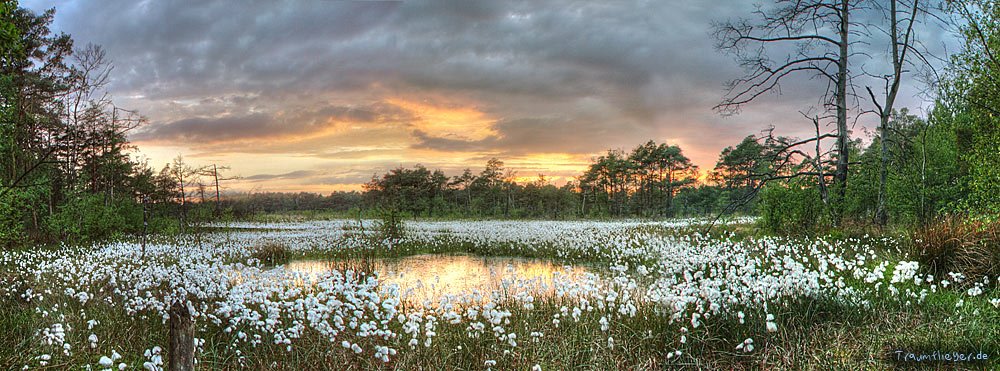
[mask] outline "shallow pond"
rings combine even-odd
[[[562,265],[546,260],[511,257],[487,257],[471,255],[425,254],[399,258],[373,260],[368,268],[378,273],[381,285],[398,285],[405,301],[411,305],[434,306],[440,303],[442,298],[448,298],[450,302],[476,301],[499,300],[493,295],[510,296],[528,294],[534,296],[556,295],[560,290],[577,290],[592,287],[603,279],[591,267]],[[295,260],[285,264],[284,269],[315,276],[336,269],[341,270],[357,262],[332,259],[328,260]]]

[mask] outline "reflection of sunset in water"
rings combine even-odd
[[[374,270],[379,273],[381,286],[397,284],[406,301],[414,305],[421,305],[427,301],[435,303],[444,296],[457,296],[476,293],[487,298],[494,292],[513,295],[518,292],[527,291],[532,295],[550,295],[554,293],[553,285],[554,279],[564,283],[596,279],[586,268],[575,266],[561,266],[545,260],[505,257],[488,257],[460,255],[427,254],[395,259],[378,259],[373,262]],[[285,265],[285,270],[304,273],[313,277],[343,267],[342,261],[332,260],[296,260]]]

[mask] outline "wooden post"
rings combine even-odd
[[[194,371],[194,323],[186,304],[179,301],[173,303],[169,311],[169,329],[168,370],[173,371]]]
[[[142,195],[143,213],[143,227],[141,245],[141,255],[140,259],[142,262],[145,258],[146,247],[147,241],[148,227],[149,219],[148,215],[148,211],[149,195]]]

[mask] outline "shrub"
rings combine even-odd
[[[403,238],[404,232],[403,217],[399,212],[394,209],[384,209],[379,212],[380,221],[378,225],[379,233],[379,237],[382,239],[398,240]]]
[[[1000,222],[985,222],[952,215],[944,217],[913,233],[912,238],[915,258],[928,272],[938,277],[942,277],[950,272],[961,273],[971,279],[987,276],[994,277],[1000,274]]]
[[[119,236],[128,233],[140,232],[142,227],[142,206],[130,199],[114,199],[108,200],[104,194],[81,194],[69,199],[49,220],[49,228],[54,234],[71,243],[86,243]]]
[[[22,203],[16,193],[10,193],[0,200],[0,247],[8,247],[17,244],[25,235],[25,227],[22,221],[24,208]]]
[[[258,259],[263,265],[275,265],[282,264],[288,261],[289,257],[288,247],[283,244],[274,241],[270,241],[254,246],[251,255],[254,258]]]
[[[149,222],[149,228],[147,232],[151,234],[168,235],[168,236],[177,235],[181,232],[180,223],[176,218],[160,216],[151,216]]]
[[[759,207],[760,217],[757,224],[766,232],[777,234],[813,234],[826,224],[823,204],[818,191],[814,187],[804,186],[798,182],[791,182],[787,184],[770,184],[764,187],[760,193]]]

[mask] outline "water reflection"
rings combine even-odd
[[[490,296],[494,293],[513,296],[519,293],[527,293],[534,296],[555,294],[554,285],[564,286],[599,280],[598,276],[581,266],[558,265],[550,261],[510,257],[488,257],[469,255],[426,254],[394,259],[376,259],[372,267],[378,274],[382,286],[397,284],[405,301],[413,305],[436,305],[441,298],[462,296],[462,301],[474,296],[480,301],[491,300]],[[314,277],[335,269],[344,269],[344,261],[334,260],[295,260],[285,265],[285,270],[307,274]]]

